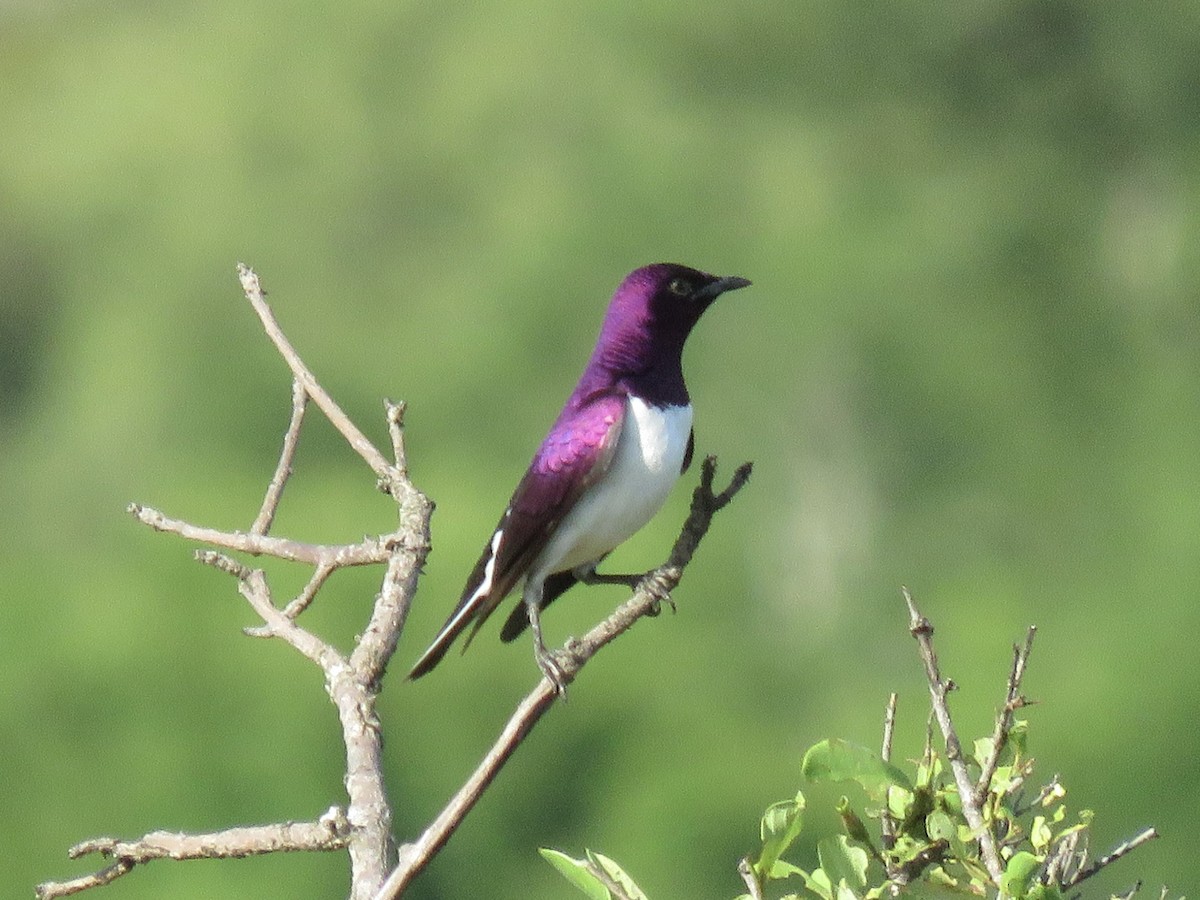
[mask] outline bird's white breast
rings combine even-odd
[[[595,561],[626,540],[647,523],[662,506],[680,473],[691,430],[693,412],[691,405],[658,407],[630,397],[621,433],[608,470],[580,499],[560,524],[550,541],[531,568],[530,577],[542,576]]]

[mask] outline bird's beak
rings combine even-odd
[[[745,278],[736,276],[720,277],[715,281],[703,287],[693,295],[695,299],[707,302],[713,301],[720,295],[725,292],[742,288],[751,285],[751,281]]]

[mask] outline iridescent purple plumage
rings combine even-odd
[[[743,278],[720,278],[676,264],[654,264],[630,273],[615,292],[588,365],[533,459],[468,580],[459,603],[431,645],[411,670],[410,678],[420,677],[436,665],[459,634],[473,622],[471,637],[517,583],[524,579],[523,602],[506,623],[501,638],[511,640],[529,623],[533,628],[536,660],[544,673],[561,687],[552,655],[546,649],[540,633],[540,610],[578,581],[594,577],[595,564],[652,518],[691,456],[691,407],[680,361],[685,340],[702,313],[721,293],[749,285]]]

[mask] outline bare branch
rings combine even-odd
[[[285,486],[292,473],[292,467],[298,443],[299,436],[309,396],[303,385],[298,379],[293,379],[292,414],[284,439],[280,459],[268,487],[259,513],[251,527],[251,532],[257,534],[266,534],[271,527]]]
[[[893,691],[889,696],[885,712],[881,756],[884,762],[890,762],[891,758],[898,696]],[[891,812],[890,804],[892,785],[888,784],[885,794],[885,801],[881,814],[881,842],[885,850],[892,850],[896,842],[896,831],[897,823]]]
[[[1146,829],[1131,839],[1121,844],[1112,851],[1074,874],[1070,879],[1063,882],[1062,887],[1070,888],[1095,875],[1104,868],[1140,846],[1158,837],[1159,833],[1152,827]]]
[[[135,863],[126,859],[118,859],[115,863],[96,872],[63,882],[45,882],[35,886],[35,896],[40,900],[50,900],[75,894],[94,887],[106,886],[133,869]]]
[[[363,684],[372,686],[376,689],[395,650],[406,621],[429,544],[428,515],[423,517],[424,540],[421,552],[394,552],[389,559],[381,590],[377,597],[370,620],[350,657],[350,664]]]
[[[328,565],[335,567],[380,564],[387,560],[390,550],[389,544],[394,543],[397,538],[384,536],[366,539],[359,544],[349,545],[332,545],[314,544],[248,532],[229,532],[193,525],[187,522],[169,517],[155,509],[132,502],[126,510],[139,521],[158,531],[176,534],[186,539],[256,556],[264,555],[294,562],[308,563],[315,566]]]
[[[398,537],[403,536],[403,542],[394,546],[388,559],[386,572],[369,622],[351,656],[351,664],[362,683],[376,689],[395,650],[417,588],[417,583],[431,545],[430,524],[434,506],[408,479],[403,420],[406,405],[389,401],[385,405],[391,439],[396,460],[395,471],[400,474],[385,486],[399,506]]]
[[[717,459],[709,455],[702,465],[700,485],[694,490],[690,513],[666,563],[641,579],[632,597],[578,640],[571,640],[554,654],[565,685],[571,683],[585,664],[598,650],[628,629],[641,617],[654,614],[681,580],[684,569],[710,526],[713,516],[733,498],[750,477],[751,466],[748,462],[737,469],[728,487],[718,495],[711,491]],[[516,749],[559,696],[557,686],[548,678],[544,677],[518,706],[493,746],[467,781],[416,842],[400,847],[399,861],[378,894],[376,900],[390,900],[399,896],[450,838]]]
[[[1020,694],[1021,683],[1024,676],[1036,631],[1036,626],[1029,626],[1024,645],[1013,645],[1013,664],[1008,678],[1005,702],[998,712],[991,742],[991,748],[986,759],[981,764],[981,774],[976,783],[974,798],[976,805],[982,805],[987,797],[992,779],[997,769],[1001,755],[1008,742],[1014,719],[1014,712],[1030,702]]]
[[[317,665],[324,671],[327,692],[339,713],[347,759],[345,786],[349,801],[345,815],[351,826],[346,841],[352,864],[352,898],[359,900],[373,895],[386,874],[392,855],[391,827],[392,817],[383,776],[381,729],[375,710],[377,679],[366,677],[332,646],[298,625],[273,603],[265,574],[259,569],[248,569],[210,550],[203,559],[237,576],[239,590],[263,620],[264,626],[254,631],[255,636],[279,637]],[[413,565],[410,554],[398,548],[388,565],[387,584],[394,569]],[[384,666],[391,652],[384,640],[376,654]],[[380,607],[402,605],[393,599],[389,605],[383,601],[384,590],[376,604],[376,618]],[[389,644],[394,649],[397,632]]]
[[[749,894],[752,900],[763,900],[764,895],[758,878],[755,873],[752,865],[747,857],[743,857],[738,863],[737,870],[747,888]]]
[[[348,849],[351,862],[351,900],[363,900],[375,894],[395,856],[391,838],[391,812],[383,781],[381,730],[374,708],[379,682],[394,651],[429,547],[429,521],[433,504],[408,480],[403,440],[403,403],[387,402],[387,425],[397,463],[389,463],[350,421],[319,384],[282,333],[267,304],[256,275],[240,264],[238,270],[246,296],[293,374],[292,413],[278,463],[250,532],[226,532],[173,519],[149,507],[131,503],[129,510],[142,524],[226,551],[269,556],[314,566],[313,574],[301,592],[281,610],[274,601],[265,573],[212,548],[196,552],[197,560],[235,577],[239,590],[264,623],[246,631],[253,636],[280,638],[322,669],[328,693],[338,712],[346,751],[346,810],[336,810],[336,841],[327,836],[304,844],[302,827],[288,823],[256,829],[234,829],[214,835],[179,835],[157,832],[133,843],[101,838],[81,845],[77,852],[102,851],[116,860],[110,867],[72,881],[43,885],[40,896],[63,896],[107,883],[129,872],[136,864],[155,858],[232,857],[290,849]],[[349,545],[319,545],[267,535],[290,477],[307,404],[310,397],[373,470],[380,484],[399,506],[397,531]],[[384,578],[369,623],[350,658],[295,622],[337,567],[386,563]],[[317,825],[328,826],[329,813]]]
[[[316,594],[331,574],[335,571],[336,567],[333,563],[324,563],[318,565],[309,581],[301,592],[284,608],[283,613],[289,619],[296,619],[314,600]]]
[[[267,334],[285,360],[298,382],[350,445],[371,468],[382,482],[389,484],[397,478],[397,472],[321,386],[283,333],[268,303],[257,275],[249,266],[239,263],[237,268],[240,281],[245,295],[258,315]]]
[[[137,865],[160,859],[186,860],[216,858],[237,858],[276,852],[323,851],[340,850],[346,846],[349,824],[342,810],[333,807],[315,822],[291,822],[260,826],[235,828],[207,834],[185,834],[157,830],[131,842],[110,838],[96,838],[79,843],[67,853],[73,860],[94,853],[113,859],[114,863],[97,872],[64,882],[48,882],[38,885],[35,890],[39,900],[69,896],[92,887],[104,885],[129,872]]]
[[[910,593],[906,587],[901,590],[910,614],[910,631],[918,642],[931,694],[933,711],[944,739],[947,757],[962,803],[963,813],[971,829],[978,837],[982,859],[995,884],[999,886],[1004,870],[991,830],[986,826],[979,804],[976,800],[974,785],[967,770],[964,754],[950,715],[946,699],[948,692],[954,689],[952,680],[942,680],[932,642],[933,626],[917,609]]]
[[[407,465],[407,455],[404,437],[404,418],[407,407],[404,401],[395,402],[389,399],[385,401],[385,413],[389,430],[397,472],[403,477],[407,478],[408,474]]]

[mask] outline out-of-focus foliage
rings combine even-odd
[[[1034,760],[1027,752],[1028,721],[1018,720],[1006,726],[1003,750],[993,756],[993,737],[979,739],[962,759],[973,782],[986,770],[993,774],[976,808],[982,817],[978,827],[971,826],[947,758],[927,744],[921,758],[912,762],[913,778],[869,749],[840,739],[822,741],[807,749],[800,766],[807,783],[854,785],[855,799],[843,795],[835,806],[845,832],[821,837],[816,843],[818,865],[808,870],[784,858],[802,835],[807,800],[803,792],[770,806],[760,820],[761,848],[737,867],[754,894],[740,894],[737,900],[771,896],[786,900],[875,900],[886,897],[939,898],[1004,896],[1013,900],[1057,900],[1078,893],[1095,873],[1119,862],[1132,886],[1118,895],[1127,899],[1138,893],[1144,882],[1127,876],[1136,863],[1120,861],[1144,845],[1139,838],[1111,857],[1090,855],[1091,810],[1069,816],[1065,802],[1066,790],[1056,777],[1037,789]],[[573,885],[594,900],[646,900],[645,895],[616,862],[590,850],[583,859],[573,859],[560,851],[542,849],[541,854]],[[980,851],[980,835],[987,833],[993,838],[1001,874],[994,880]]]
[[[906,642],[899,584],[909,583],[947,634],[942,653],[1004,678],[1003,642],[1036,621],[1045,662],[1026,686],[1054,707],[1039,742],[1096,818],[1097,847],[1152,818],[1165,835],[1138,862],[1143,877],[1185,891],[1200,880],[1193,842],[1200,577],[1200,6],[1052,0],[989,3],[478,3],[78,2],[15,0],[0,16],[0,553],[4,881],[15,891],[77,870],[63,850],[81,837],[315,817],[340,795],[341,750],[317,674],[286,649],[239,636],[252,618],[225,578],[192,564],[187,546],[138,528],[121,511],[133,499],[207,525],[247,527],[288,417],[288,379],[238,293],[233,262],[254,264],[303,356],[371,436],[384,441],[380,397],[408,400],[413,474],[438,505],[433,556],[396,665],[410,663],[443,619],[504,501],[586,357],[608,294],[626,270],[663,258],[755,280],[705,316],[686,353],[700,452],[756,461],[754,481],[717,523],[677,594],[679,613],[644,624],[610,648],[528,743],[412,897],[468,897],[484,871],[492,896],[559,897],[558,876],[530,856],[534,846],[602,846],[636,873],[649,896],[727,896],[739,890],[730,865],[754,843],[743,823],[792,782],[782,746],[807,746],[826,733],[873,734],[888,689],[901,687],[901,708],[925,689]],[[389,682],[383,705],[399,837],[413,836],[466,774],[535,675],[528,646],[502,647],[491,630],[421,683]],[[309,540],[351,539],[389,526],[390,506],[329,428],[308,432],[276,530]],[[124,897],[340,896],[347,880],[342,859],[289,857],[220,864],[152,866],[111,889]],[[330,582],[310,623],[347,640],[363,625],[378,573],[352,572]],[[546,622],[551,638],[579,631],[621,599],[620,589],[590,588],[555,606]],[[612,559],[617,570],[657,563],[684,516],[684,487],[657,523]]]

